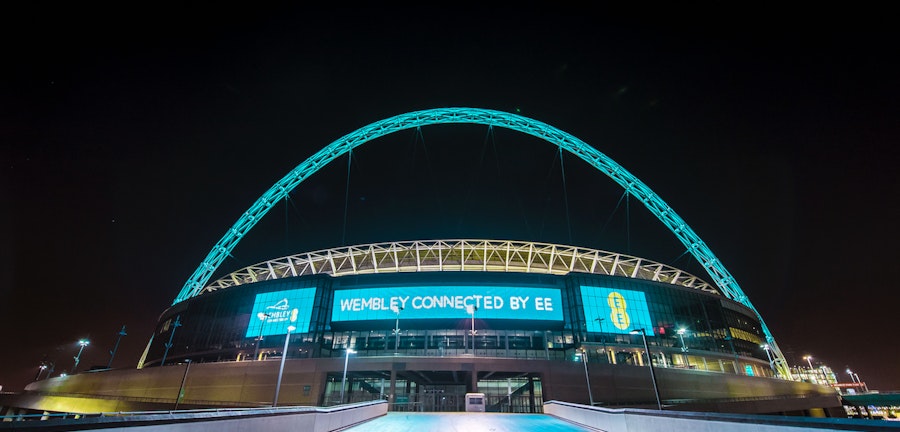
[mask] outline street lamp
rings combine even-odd
[[[43,363],[39,366],[39,370],[36,377],[35,376],[35,381],[39,380],[41,375],[48,367],[45,363]]]
[[[180,314],[176,318],[176,319],[172,325],[172,329],[169,340],[165,345],[165,350],[163,356],[161,360],[160,366],[164,366],[169,350],[173,345],[174,335],[178,327],[182,326],[182,323],[180,321]]]
[[[642,337],[643,342],[647,355],[651,378],[658,408],[660,410],[662,410],[661,401],[654,370],[652,363],[652,358],[647,341],[645,329],[641,328],[630,331],[631,334],[636,334],[640,333]]]
[[[117,341],[112,351],[110,351],[111,356],[106,369],[110,369],[115,355],[122,337],[127,335],[126,330],[125,332],[126,327],[124,324],[118,335]]]
[[[858,382],[855,378],[854,380],[854,373],[850,370],[852,369],[847,368],[846,371],[846,373],[850,376],[851,380],[851,382],[855,383],[859,383]]]
[[[599,326],[601,335],[600,336],[601,341],[603,348],[605,362],[608,363],[610,362],[609,357],[609,353],[607,349],[604,333],[603,326],[604,318],[596,318],[595,321],[597,321]]]
[[[471,329],[472,347],[473,351],[472,352],[473,357],[476,355],[475,350],[476,348],[475,343],[475,339],[476,333],[474,320],[475,318],[475,312],[478,308],[474,305],[467,305],[467,312],[471,314],[471,325],[472,331]]]
[[[682,357],[685,367],[688,368],[690,367],[690,364],[687,353],[689,350],[685,343],[684,339],[684,335],[686,332],[686,328],[679,328],[676,332],[679,337],[681,345]]]
[[[192,361],[189,359],[185,359],[186,366],[181,383],[178,395],[176,398],[175,404],[173,410],[177,410],[179,405],[182,400],[184,396],[186,380],[189,370]]]
[[[75,374],[77,368],[80,362],[80,358],[82,354],[83,350],[85,346],[89,345],[90,341],[86,339],[82,339],[77,342],[80,346],[80,348],[78,353],[74,358],[74,366],[71,374]]]
[[[686,329],[682,328],[677,329],[677,333],[679,337],[681,345],[681,351],[684,352],[688,352],[688,347],[686,347],[684,339],[684,335],[686,331]]]
[[[594,407],[594,402],[592,394],[587,363],[587,353],[584,347],[582,347],[581,350],[582,351],[580,355],[583,363],[586,381],[589,397],[590,405]]]
[[[815,372],[815,380],[818,384],[823,385],[828,385],[827,378],[825,374],[824,370],[822,370],[822,380],[823,381],[819,382],[819,374]],[[808,362],[810,369],[810,378],[811,380],[814,374],[814,369],[811,362],[812,356],[808,355],[803,357]]]
[[[284,366],[288,351],[289,340],[291,332],[297,328],[291,325],[287,327],[287,332],[285,337],[285,341],[281,360],[273,403],[272,407],[276,407],[278,400],[283,373]]]
[[[404,308],[401,306],[392,305],[391,309],[396,315],[394,332],[395,336],[395,355],[399,348],[399,340],[400,336],[399,319],[400,313]]]
[[[811,355],[807,355],[802,358],[806,360],[809,366],[809,371],[808,375],[810,380],[814,379],[813,378],[813,366],[811,362],[811,361],[813,357]],[[815,381],[818,381],[817,376]]]
[[[345,351],[345,359],[343,373],[341,388],[340,395],[340,403],[343,404],[344,402],[344,394],[346,382],[348,364],[349,360],[349,355],[357,352],[353,350],[348,346]],[[349,340],[348,343],[349,345]]]
[[[254,359],[259,359],[259,348],[262,337],[265,321],[273,315],[266,313],[262,313],[262,312],[256,315],[261,320],[260,326],[260,330],[258,338],[256,340],[254,355]]]

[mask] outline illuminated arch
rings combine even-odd
[[[743,304],[756,313],[768,342],[776,356],[775,362],[783,376],[790,377],[784,357],[759,313],[728,271],[709,248],[672,208],[641,181],[617,163],[578,138],[547,124],[519,115],[493,110],[473,108],[438,108],[402,114],[367,125],[342,137],[323,148],[296,167],[264,193],[237,221],[215,245],[187,282],[172,304],[178,303],[200,294],[213,274],[238,243],[271,208],[303,181],[332,161],[364,143],[398,131],[436,124],[476,124],[501,127],[535,136],[575,155],[609,177],[645,205],[682,243],[704,268],[712,280],[725,296]]]

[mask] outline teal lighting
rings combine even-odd
[[[308,332],[309,324],[317,288],[303,288],[256,294],[245,337],[259,337],[284,334],[299,329],[300,334]]]
[[[519,115],[495,110],[472,108],[438,108],[402,114],[369,124],[346,135],[326,146],[293,169],[260,197],[253,204],[221,238],[186,282],[173,304],[181,302],[200,294],[213,274],[238,243],[275,204],[279,202],[298,185],[327,164],[363,144],[398,131],[440,124],[476,124],[505,128],[537,137],[573,154],[610,178],[641,203],[669,229],[706,270],[712,280],[726,297],[745,305],[756,313],[768,342],[776,354],[777,362],[786,376],[790,376],[786,361],[764,321],[734,278],[710,249],[674,210],[639,179],[613,160],[578,138],[545,123]]]
[[[639,291],[588,286],[580,286],[585,316],[594,316],[603,318],[603,321],[593,320],[586,323],[587,332],[597,332],[627,334],[634,330],[643,328],[647,330],[650,335],[655,335],[645,294]]]
[[[332,322],[379,320],[393,320],[398,316],[391,307],[403,309],[403,319],[467,319],[471,313],[467,307],[474,306],[478,312],[481,319],[504,319],[558,321],[563,320],[561,295],[559,289],[523,287],[462,285],[464,286],[445,286],[416,286],[350,289],[335,291],[332,309]]]

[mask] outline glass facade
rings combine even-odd
[[[334,277],[321,275],[261,282],[209,293],[178,304],[164,313],[143,365],[157,366],[164,356],[171,361],[186,358],[202,362],[262,359],[281,355],[287,325],[294,325],[288,357],[340,357],[350,347],[360,356],[417,356],[440,357],[467,356],[579,361],[585,352],[588,362],[645,365],[649,358],[656,367],[671,367],[756,376],[774,376],[761,345],[765,338],[753,311],[721,296],[671,285],[630,278],[572,273],[563,276],[488,272],[425,272]],[[641,335],[631,332],[644,328],[651,354],[645,352]],[[181,326],[172,326],[177,317]],[[479,306],[474,312],[468,304]]]

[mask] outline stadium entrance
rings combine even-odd
[[[489,412],[542,413],[542,392],[540,373],[530,373],[478,372],[476,388],[471,388],[472,372],[454,371],[406,371],[396,373],[392,392],[390,371],[350,372],[344,387],[344,403],[349,403],[383,399],[391,402],[391,411],[420,412],[465,412],[465,394],[475,391],[485,394],[485,410]],[[341,404],[341,392],[342,374],[328,373],[323,400],[325,406]]]

